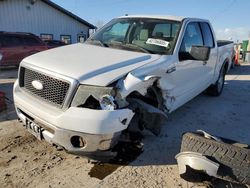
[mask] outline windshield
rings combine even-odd
[[[166,20],[157,19],[141,18],[119,18],[113,20],[107,24],[99,30],[91,37],[87,41],[87,43],[106,47],[137,51],[148,53],[159,54],[172,54],[180,28],[181,22]]]

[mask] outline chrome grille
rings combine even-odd
[[[70,85],[67,81],[57,79],[29,69],[25,68],[22,67],[23,70],[21,71],[23,75],[22,83],[20,83],[20,86],[30,93],[39,98],[55,105],[56,106],[61,108],[63,106],[64,102],[65,99],[70,86]],[[32,80],[33,82],[35,80],[41,82],[43,86],[43,89],[39,90],[35,88],[32,84]]]

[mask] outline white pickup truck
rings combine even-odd
[[[225,75],[232,63],[233,49],[233,43],[223,41],[222,43],[217,42],[213,30],[209,21],[201,19],[169,16],[124,16],[112,20],[90,37],[84,45],[80,43],[48,50],[25,58],[20,64],[18,80],[14,83],[14,99],[17,115],[27,129],[39,139],[44,139],[50,143],[58,145],[70,152],[87,155],[93,153],[97,154],[112,153],[112,149],[123,135],[130,131],[141,131],[146,129],[157,135],[167,115],[205,90],[210,95],[219,96],[223,89]]]

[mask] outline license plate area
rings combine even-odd
[[[27,130],[37,138],[37,139],[42,140],[43,136],[42,135],[43,128],[38,125],[33,121],[27,118],[25,120],[25,126]]]

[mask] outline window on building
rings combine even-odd
[[[67,44],[71,44],[71,35],[61,35],[61,41],[62,41]]]
[[[40,38],[43,40],[53,40],[53,34],[40,34]]]
[[[86,39],[86,35],[82,34],[78,34],[77,37],[77,42],[84,43]]]

